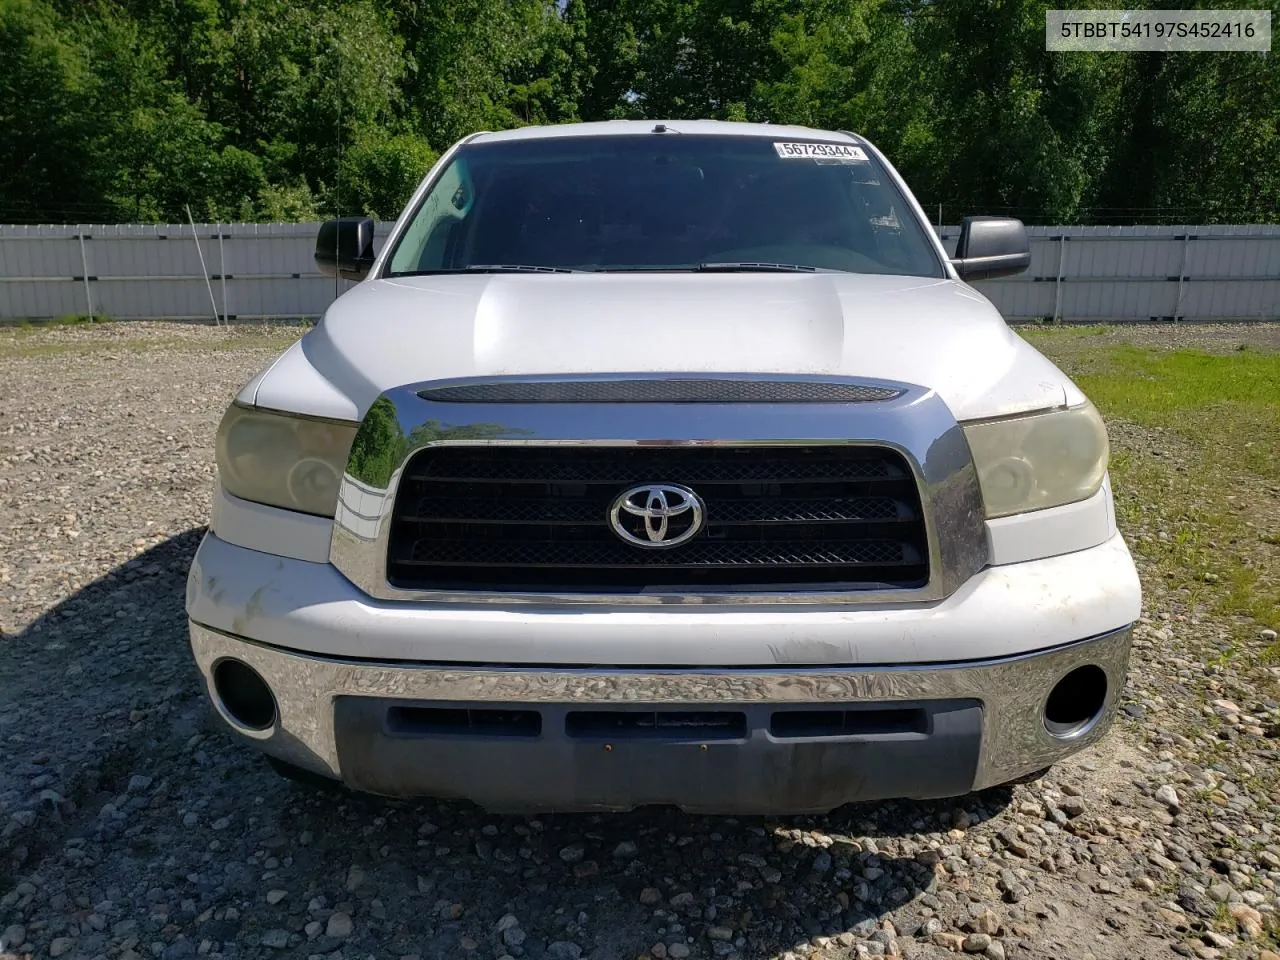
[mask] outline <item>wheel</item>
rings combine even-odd
[[[267,762],[278,775],[295,783],[314,789],[328,791],[335,791],[341,789],[341,782],[307,769],[292,764],[273,756],[266,756]]]

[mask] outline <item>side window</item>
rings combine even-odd
[[[391,273],[446,269],[450,267],[450,256],[459,227],[472,211],[474,194],[470,177],[465,161],[458,159],[447,168],[433,187],[414,217],[390,264]]]

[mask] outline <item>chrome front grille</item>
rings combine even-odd
[[[496,605],[648,607],[922,604],[947,598],[989,561],[978,479],[964,434],[941,396],[921,385],[835,376],[675,373],[667,374],[503,376],[410,383],[385,390],[365,414],[342,481],[330,550],[331,563],[368,596],[387,601]],[[621,509],[633,492],[660,488],[678,508],[691,497],[700,511],[673,518],[661,550],[634,541],[652,535],[643,519]]]
[[[386,568],[388,581],[395,589],[438,591],[660,591],[805,589],[917,589],[929,581],[929,544],[916,480],[902,455],[884,446],[828,445],[739,446],[432,446],[412,456],[402,471],[390,524]],[[691,487],[705,503],[705,525],[694,538],[666,549],[645,549],[622,541],[610,527],[610,507],[623,490],[644,483],[675,483]]]

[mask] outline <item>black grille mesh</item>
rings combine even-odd
[[[828,544],[805,542],[719,542],[696,539],[680,548],[645,553],[643,561],[649,567],[683,567],[881,564],[899,564],[906,560],[904,545],[898,542],[869,540],[855,543]],[[632,566],[637,561],[636,548],[619,541],[615,544],[581,542],[559,543],[552,541],[467,541],[418,538],[412,547],[409,559],[416,564],[462,563],[476,565]]]
[[[797,459],[771,452],[757,456],[721,457],[709,452],[692,458],[679,448],[660,452],[615,447],[603,456],[599,449],[568,447],[563,450],[502,448],[503,456],[494,456],[496,449],[469,448],[466,453],[422,453],[409,470],[417,479],[478,483],[508,481],[520,484],[559,483],[614,484],[630,485],[665,476],[678,463],[679,483],[834,482],[899,478],[907,475],[905,470],[885,457],[850,457],[824,451]]]
[[[554,499],[540,498],[506,500],[489,497],[423,497],[405,505],[397,519],[426,523],[462,522],[471,523],[591,524],[601,521],[600,502],[585,498]],[[829,500],[809,500],[778,497],[762,500],[739,500],[725,499],[717,505],[716,520],[718,524],[874,520],[909,519],[909,507],[890,497],[833,498]]]
[[[407,589],[611,591],[726,589],[916,587],[928,580],[927,541],[915,479],[898,453],[884,448],[855,446],[665,447],[436,447],[417,453],[403,472],[393,516],[387,571],[393,585]],[[665,549],[646,549],[623,542],[611,529],[607,515],[616,497],[629,487],[650,482],[689,485],[706,504],[706,527],[688,542]]]
[[[827,381],[785,381],[678,377],[596,380],[520,381],[514,380],[429,387],[418,392],[423,399],[442,402],[499,403],[853,403],[886,401],[901,396],[902,390],[888,387]]]

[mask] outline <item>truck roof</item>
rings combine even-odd
[[[484,143],[517,140],[623,135],[653,134],[657,126],[665,126],[668,133],[709,134],[725,136],[780,138],[807,140],[815,139],[839,142],[861,142],[859,138],[849,133],[823,130],[800,126],[706,120],[656,120],[619,120],[524,127],[509,130],[481,133],[471,138],[469,142]]]

